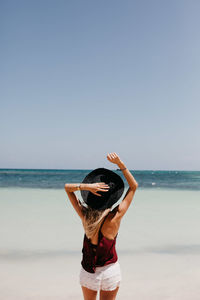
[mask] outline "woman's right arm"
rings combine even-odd
[[[118,216],[121,217],[125,214],[131,203],[136,190],[138,186],[138,184],[134,177],[133,176],[127,168],[123,162],[116,153],[111,153],[107,155],[107,159],[111,162],[117,164],[120,169],[122,170],[123,174],[127,181],[129,185],[129,189],[128,189],[126,194],[123,200],[119,205],[118,208]]]

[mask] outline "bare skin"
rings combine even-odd
[[[111,291],[105,291],[101,290],[100,293],[100,300],[115,300],[116,298],[117,293],[119,289],[119,287],[118,286],[115,290]],[[97,291],[94,291],[82,286],[83,296],[84,296],[84,300],[96,300],[97,295]]]
[[[113,211],[109,212],[101,229],[102,235],[109,239],[113,240],[118,233],[121,221],[122,218],[128,209],[131,203],[136,190],[138,186],[138,184],[133,176],[119,157],[115,152],[113,152],[107,155],[107,159],[112,163],[117,165],[122,171],[124,176],[129,184],[129,188],[126,193],[123,200]],[[105,192],[108,191],[109,187],[108,185],[102,182],[98,182],[100,183],[86,184],[79,183],[75,184],[65,184],[65,189],[72,205],[83,222],[84,216],[82,212],[81,207],[77,198],[74,192],[77,190],[79,185],[81,190],[88,190],[98,196],[102,196],[97,192],[101,191]],[[116,297],[119,287],[112,291],[106,291],[100,290],[100,300],[112,300],[116,299]],[[96,300],[97,292],[82,286],[83,295],[85,300]],[[93,244],[97,244],[98,240],[98,233],[90,239]],[[102,222],[105,220],[103,218]]]

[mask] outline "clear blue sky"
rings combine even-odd
[[[130,169],[163,169],[200,170],[200,41],[199,36],[200,20],[199,16],[200,1],[171,0],[167,1],[154,0],[120,1],[116,0],[102,1],[60,1],[53,0],[11,1],[1,0],[0,5],[0,123],[0,168],[78,168],[115,167],[106,160],[106,153],[117,152]]]

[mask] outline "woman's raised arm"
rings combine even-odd
[[[118,166],[121,170],[129,185],[130,189],[136,190],[136,189],[138,186],[138,184],[133,176],[123,162],[116,153],[111,153],[107,155],[107,159],[111,162],[118,165]]]
[[[126,194],[122,202],[119,204],[118,209],[118,215],[120,218],[125,214],[131,203],[136,190],[138,186],[138,183],[122,161],[121,160],[117,154],[113,152],[107,155],[107,159],[111,162],[118,165],[118,166],[121,170],[129,185],[129,189],[128,189]]]

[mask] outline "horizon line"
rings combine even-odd
[[[0,170],[51,170],[53,171],[58,170],[65,171],[72,170],[76,170],[78,171],[83,170],[87,171],[90,170],[94,170],[94,168],[85,169],[85,168],[80,169],[78,168],[71,168],[67,169],[55,168],[0,168]],[[200,172],[200,170],[195,170],[177,169],[130,169],[128,168],[129,171],[172,171],[176,172],[180,171],[191,172]],[[120,171],[120,169],[118,168],[114,169],[110,169],[116,171]]]

